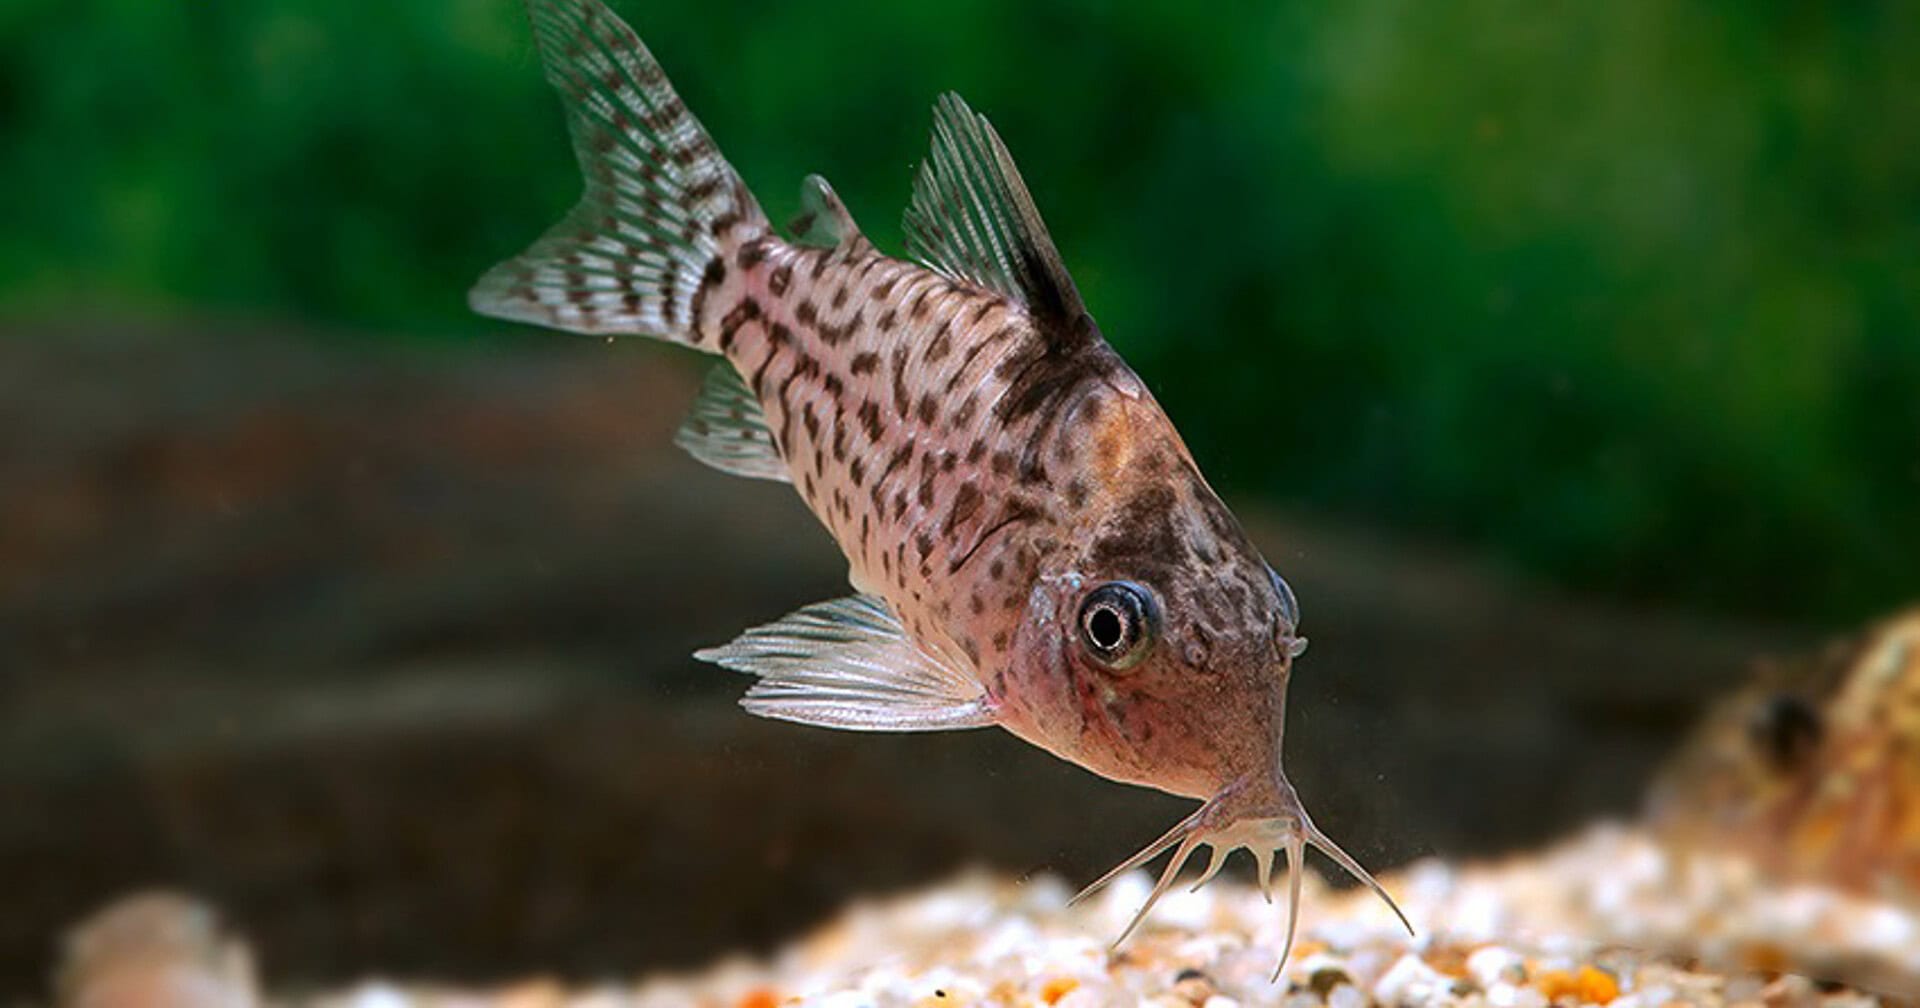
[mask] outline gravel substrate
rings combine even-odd
[[[862,902],[767,962],[729,961],[697,974],[576,990],[537,980],[485,993],[371,983],[315,1001],[330,1008],[490,1005],[506,1008],[663,1008],[694,1005],[718,1008],[963,1008],[967,1006],[1230,1008],[1241,1005],[1315,1006],[1448,1005],[1535,1008],[1594,1004],[1622,1008],[1709,1008],[1720,1005],[1843,1006],[1897,1003],[1893,994],[1920,992],[1920,920],[1900,908],[1809,889],[1768,889],[1749,869],[1693,857],[1680,864],[1639,832],[1602,826],[1537,856],[1464,869],[1429,860],[1385,879],[1421,932],[1410,941],[1383,907],[1363,892],[1333,892],[1310,876],[1300,942],[1279,983],[1270,983],[1285,913],[1245,885],[1221,883],[1167,897],[1141,932],[1116,954],[1107,947],[1151,885],[1143,872],[1123,879],[1084,905],[1068,908],[1068,885],[1050,876],[1019,882],[977,874],[900,898]]]

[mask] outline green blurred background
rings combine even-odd
[[[1900,601],[1920,583],[1920,62],[1920,6],[1902,2],[1422,2],[1190,4],[1000,0],[932,5],[860,0],[802,4],[713,1],[621,5],[775,217],[791,211],[803,172],[826,173],[882,247],[899,249],[898,222],[936,92],[955,88],[994,119],[1018,157],[1069,263],[1110,337],[1160,394],[1208,471],[1230,493],[1464,544],[1586,593],[1823,627],[1854,623]],[[283,317],[344,338],[473,348],[500,331],[463,308],[465,286],[563,212],[577,189],[559,113],[541,78],[520,9],[511,0],[10,0],[0,23],[0,316]]]

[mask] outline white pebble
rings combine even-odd
[[[1202,1008],[1240,1008],[1239,1002],[1232,998],[1223,995],[1215,994],[1208,997],[1203,1004]]]
[[[1328,994],[1327,999],[1328,1008],[1366,1008],[1368,1001],[1367,996],[1356,987],[1350,984],[1340,984],[1332,989]]]
[[[1466,965],[1468,972],[1484,990],[1501,981],[1517,981],[1525,978],[1524,957],[1509,949],[1497,946],[1484,946],[1467,957]]]
[[[1494,1008],[1546,1008],[1547,999],[1541,992],[1533,988],[1521,986],[1508,982],[1500,982],[1489,986],[1486,992],[1486,1001]]]
[[[1430,1000],[1450,987],[1450,979],[1432,968],[1416,955],[1408,954],[1402,956],[1375,985],[1374,994],[1377,999],[1386,1003],[1422,1002]]]
[[[409,1008],[412,1002],[405,993],[393,986],[382,982],[375,981],[364,984],[350,994],[347,1004],[354,1008]]]

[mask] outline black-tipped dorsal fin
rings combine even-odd
[[[823,177],[812,173],[803,180],[801,195],[801,212],[788,224],[796,244],[850,252],[870,245],[842,201]]]
[[[674,436],[674,443],[703,463],[729,473],[745,477],[792,482],[760,404],[730,363],[722,362],[710,370],[694,406]]]
[[[909,251],[926,265],[948,277],[980,285],[1024,304],[1035,317],[1073,331],[1086,311],[1008,151],[986,119],[971,110],[956,94],[946,93],[935,104],[931,151],[918,176],[904,223]]]

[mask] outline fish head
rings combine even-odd
[[[1278,772],[1286,693],[1293,660],[1305,646],[1293,593],[1236,529],[1231,539],[1214,535],[1176,489],[1162,485],[1136,493],[1063,551],[1036,578],[1012,646],[1010,706],[1022,707],[1024,727],[1048,748],[1108,777],[1202,799],[1248,774]]]
[[[1075,412],[1096,418],[1081,431],[1082,482],[1093,487],[1040,554],[995,698],[1006,726],[1037,744],[1108,777],[1205,799],[1241,777],[1277,774],[1287,686],[1293,661],[1304,648],[1296,597],[1205,481],[1170,425],[1149,398],[1141,393]]]
[[[1203,882],[1234,848],[1248,848],[1266,887],[1276,851],[1286,854],[1291,884],[1288,949],[1299,902],[1300,862],[1307,845],[1316,847],[1369,886],[1399,915],[1390,898],[1361,866],[1312,825],[1281,765],[1287,690],[1293,664],[1306,648],[1296,596],[1207,484],[1171,426],[1142,393],[1130,409],[1094,411],[1109,420],[1089,432],[1097,488],[1039,566],[1016,633],[999,705],[1002,723],[1027,739],[1102,775],[1204,800],[1193,815],[1089,888],[1089,892],[1173,846],[1175,854],[1133,924],[1137,924],[1193,851],[1203,843],[1215,851]]]

